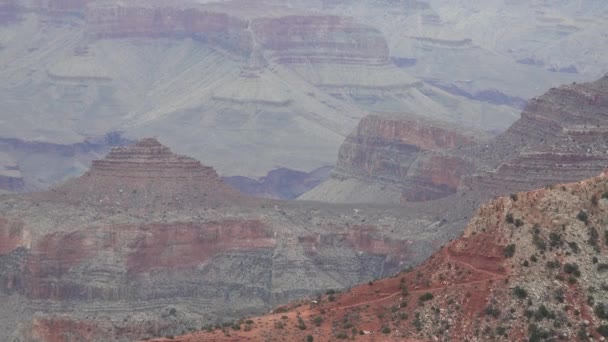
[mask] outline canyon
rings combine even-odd
[[[125,147],[114,147],[104,159],[93,161],[90,170],[47,191],[23,194],[0,195],[0,295],[6,305],[0,306],[0,328],[3,336],[24,341],[107,340],[125,341],[184,333],[205,325],[263,312],[277,305],[333,288],[342,288],[391,274],[426,259],[456,226],[440,220],[430,212],[407,213],[401,207],[332,205],[256,198],[242,194],[222,182],[216,171],[192,158],[176,154],[153,138],[145,138]]]
[[[480,207],[460,237],[448,243],[421,265],[386,278],[344,290],[329,290],[325,294],[278,307],[265,316],[246,317],[224,326],[211,326],[193,334],[154,340],[187,342],[204,341],[297,341],[301,340],[324,341],[351,339],[362,341],[541,341],[560,339],[572,341],[603,340],[608,336],[608,286],[605,275],[608,265],[608,230],[604,227],[608,216],[608,170],[598,176],[578,182],[496,198]]]
[[[493,134],[505,131],[516,119],[524,101],[555,85],[588,79],[607,70],[600,53],[605,25],[605,5],[583,5],[579,9],[563,4],[537,4],[534,15],[500,16],[504,11],[523,12],[521,4],[507,2],[464,4],[441,1],[361,1],[357,6],[341,1],[311,1],[304,3],[267,0],[254,4],[244,1],[176,1],[169,4],[158,1],[46,0],[0,1],[0,99],[3,115],[0,138],[11,143],[0,145],[0,152],[6,153],[22,174],[24,185],[2,185],[2,191],[43,190],[68,178],[85,173],[93,159],[101,157],[107,150],[85,155],[56,156],[55,147],[83,144],[117,131],[129,141],[156,135],[179,152],[213,163],[222,177],[240,176],[255,179],[268,176],[270,171],[285,169],[308,173],[333,163],[340,145],[361,119],[371,113],[415,113],[427,119],[444,121]],[[522,27],[528,36],[538,35],[552,44],[522,43],[513,32],[503,33],[509,27]],[[21,144],[36,144],[49,150],[26,158],[26,150],[15,148],[15,138]],[[554,54],[547,46],[567,47],[569,52]],[[481,34],[498,30],[507,38],[499,39]],[[471,15],[478,6],[489,18]],[[588,57],[575,58],[583,49]],[[504,23],[497,30],[493,22]]]
[[[308,200],[359,203],[368,202],[401,203],[442,199],[446,202],[462,200],[463,196],[472,200],[489,199],[493,196],[588,178],[601,172],[608,164],[606,153],[608,149],[608,75],[594,82],[573,84],[553,88],[543,95],[530,101],[526,106],[519,120],[503,133],[494,138],[472,133],[458,133],[456,128],[445,129],[441,124],[414,118],[409,119],[386,116],[370,116],[361,121],[358,128],[348,137],[338,153],[338,159],[331,178],[301,197]]]

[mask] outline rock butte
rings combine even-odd
[[[155,138],[146,138],[129,147],[114,147],[104,159],[92,161],[91,170],[80,176],[39,196],[51,196],[53,200],[64,200],[74,203],[84,203],[95,206],[123,207],[128,209],[137,208],[149,208],[157,206],[186,208],[206,205],[226,201],[236,204],[245,198],[236,191],[222,182],[214,169],[203,165],[195,159],[179,155],[173,154],[168,147],[161,145]]]

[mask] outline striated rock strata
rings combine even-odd
[[[223,183],[214,170],[191,158],[174,154],[155,139],[144,139],[131,146],[114,148],[104,159],[93,162],[90,171],[46,192],[0,197],[0,298],[13,304],[0,308],[0,333],[22,341],[61,341],[68,338],[91,341],[127,341],[175,334],[249,314],[262,313],[270,307],[332,288],[341,288],[390,274],[427,257],[446,238],[436,228],[454,229],[429,215],[418,213],[413,216],[396,207],[363,208],[259,199],[244,196]],[[20,306],[18,313],[8,312]]]
[[[392,277],[358,286],[338,294],[331,293],[283,306],[268,315],[244,319],[237,322],[243,329],[229,331],[229,335],[212,327],[202,332],[174,338],[179,342],[248,340],[253,341],[297,341],[312,336],[315,341],[331,341],[350,337],[363,341],[483,341],[604,340],[608,333],[608,283],[605,274],[608,270],[608,230],[603,226],[608,218],[608,170],[599,176],[579,182],[498,198],[480,207],[460,238],[450,242],[421,265],[408,272],[400,272]]]
[[[331,182],[338,183],[351,177],[365,181],[376,183],[389,188],[393,191],[402,191],[405,198],[410,201],[422,201],[435,199],[447,196],[456,192],[461,183],[463,176],[471,172],[473,167],[467,160],[443,152],[477,142],[479,138],[469,133],[434,122],[414,117],[406,118],[373,115],[362,119],[356,130],[345,140],[338,154],[338,160],[332,174]],[[323,200],[322,192],[325,185],[321,185],[320,189],[316,189],[300,198]],[[356,197],[345,201],[357,201]]]
[[[356,130],[347,138],[340,150],[332,178],[300,198],[307,199],[352,202],[360,201],[355,190],[345,189],[359,185],[351,179],[360,180],[375,187],[387,186],[388,192],[377,191],[372,199],[405,202],[436,199],[446,197],[459,191],[463,193],[474,192],[468,198],[474,201],[478,197],[488,198],[492,196],[587,178],[602,171],[608,164],[608,75],[594,82],[568,85],[553,88],[541,97],[531,100],[522,113],[521,118],[505,132],[490,140],[477,142],[472,138],[452,133],[448,130],[413,123],[408,119],[396,119],[373,116],[363,119]],[[365,190],[360,193],[360,198],[370,200]],[[331,192],[345,194],[349,196],[327,196]],[[401,192],[401,196],[396,196],[394,192]]]

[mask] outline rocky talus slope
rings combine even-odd
[[[390,274],[426,259],[454,228],[431,214],[410,214],[397,207],[363,207],[263,200],[242,195],[223,183],[214,170],[189,157],[177,155],[154,139],[144,139],[131,146],[114,148],[104,159],[94,161],[90,170],[83,175],[45,192],[0,197],[0,297],[5,305],[0,306],[0,336],[23,341],[126,341],[184,333],[201,327],[250,314],[261,314],[273,306],[332,288],[342,288]]]
[[[172,341],[311,341],[333,341],[343,339],[371,341],[603,341],[608,335],[608,200],[608,171],[591,179],[498,198],[481,206],[460,237],[448,243],[424,263],[410,271],[400,272],[389,278],[364,284],[342,292],[329,291],[324,295],[277,308],[266,316],[246,318],[221,327],[209,327],[202,332],[176,337]]]
[[[428,121],[413,124],[411,119],[377,116],[367,117],[360,122],[359,126],[346,140],[340,150],[333,177],[300,198],[304,199],[337,202],[400,202],[431,200],[441,198],[448,199],[457,192],[472,199],[526,190],[557,183],[574,181],[590,177],[602,171],[608,164],[608,75],[594,82],[566,85],[551,89],[541,97],[531,100],[524,109],[520,119],[505,132],[492,139],[484,140],[482,135],[471,137],[471,133],[463,135]]]

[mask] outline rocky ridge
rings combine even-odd
[[[488,198],[492,196],[587,178],[602,171],[607,166],[608,135],[608,75],[594,82],[566,85],[549,90],[546,94],[529,102],[522,113],[521,118],[505,132],[494,138],[487,140],[454,138],[445,130],[435,128],[431,123],[421,124],[421,129],[413,131],[410,119],[373,116],[362,120],[359,126],[347,139],[341,148],[332,178],[300,198],[338,202],[371,201],[396,202],[430,200],[449,197],[458,191],[462,195],[471,192],[470,196]],[[350,189],[363,183],[365,187],[383,187],[387,182],[395,185],[387,192],[377,191],[374,197],[370,199],[368,191],[357,191]],[[426,131],[439,142],[426,143]],[[405,143],[401,136],[427,146]],[[380,130],[375,127],[389,126],[390,130]]]
[[[391,277],[340,292],[330,291],[325,295],[279,307],[269,315],[242,319],[230,326],[209,328],[203,332],[176,337],[174,341],[230,341],[242,339],[253,341],[305,340],[310,335],[315,342],[347,338],[365,341],[450,341],[457,340],[480,341],[510,341],[563,339],[573,341],[604,340],[608,334],[608,284],[604,274],[608,269],[608,231],[604,228],[608,218],[608,170],[598,176],[587,180],[498,198],[480,207],[461,237],[447,244],[424,263],[410,271],[398,273]]]

